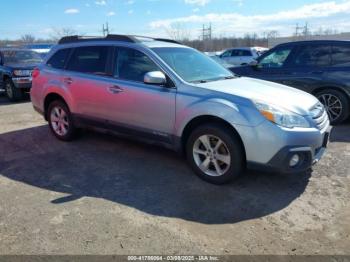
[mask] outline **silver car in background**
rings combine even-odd
[[[110,35],[105,38],[92,38],[69,37],[64,38],[55,46],[46,59],[33,73],[33,86],[31,90],[31,97],[34,108],[45,117],[54,135],[59,139],[65,141],[73,140],[77,133],[77,129],[92,126],[107,129],[122,134],[165,146],[184,153],[191,167],[202,179],[215,184],[227,183],[244,172],[245,167],[295,173],[305,171],[320,159],[326,148],[330,127],[326,111],[316,98],[309,94],[286,86],[264,81],[236,76],[204,54],[171,40],[118,35]]]

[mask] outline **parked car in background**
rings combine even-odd
[[[234,66],[248,65],[249,64],[253,61],[254,61],[261,55],[266,51],[268,50],[267,48],[259,47],[243,47],[241,48],[236,48],[228,49],[222,52],[223,53],[219,55],[220,58],[224,60],[228,63]]]
[[[332,124],[340,123],[349,117],[350,111],[350,41],[340,41],[319,40],[315,41],[306,41],[287,43],[279,45],[275,47],[257,59],[257,62],[253,65],[241,67],[232,67],[231,70],[235,73],[242,76],[247,76],[276,82],[297,88],[315,95],[327,110]]]
[[[217,184],[226,183],[243,173],[245,167],[262,168],[295,173],[307,170],[322,157],[326,147],[330,130],[328,117],[324,108],[315,97],[299,90],[260,80],[234,76],[231,72],[202,53],[171,40],[119,35],[109,35],[105,38],[91,38],[69,37],[63,38],[44,61],[33,73],[33,86],[31,90],[31,100],[35,109],[46,119],[53,134],[60,140],[69,141],[75,137],[77,128],[92,126],[110,130],[171,148],[180,152],[184,152],[191,167],[204,180]]]
[[[215,55],[211,55],[213,56],[208,56],[211,58],[215,61],[217,62],[226,68],[231,68],[232,66],[232,65],[226,62],[226,61]]]
[[[24,48],[29,49],[38,53],[44,58],[49,52],[54,45],[52,44],[27,44],[29,45],[25,45]]]
[[[42,60],[41,56],[37,53],[33,51],[25,49],[16,49],[12,48],[8,49],[0,49],[0,89],[6,94],[10,101],[17,101],[22,99],[25,93],[29,91],[31,87],[32,81],[32,71]]]

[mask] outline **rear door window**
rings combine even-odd
[[[59,50],[48,60],[47,65],[50,67],[58,69],[63,69],[64,67],[69,54],[71,51],[71,49],[62,49],[60,50]]]
[[[327,45],[312,45],[308,46],[302,46],[298,53],[293,60],[293,65],[299,67],[326,67],[330,65],[331,58],[330,56],[331,46]]]
[[[239,50],[239,56],[252,56],[252,55],[251,51],[247,50]]]
[[[337,45],[332,47],[332,66],[335,67],[350,67],[350,45]]]
[[[79,47],[75,49],[69,61],[67,68],[68,70],[73,71],[84,73],[89,73],[99,75],[109,75],[108,70],[108,58],[110,47],[106,46],[85,46],[83,47]]]

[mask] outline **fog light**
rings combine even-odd
[[[294,154],[291,158],[289,163],[290,167],[294,167],[298,165],[300,161],[300,158],[298,154]]]

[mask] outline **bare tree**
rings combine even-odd
[[[35,42],[35,40],[36,40],[34,36],[30,34],[26,34],[21,36],[21,41],[24,43],[29,44]]]
[[[189,30],[185,28],[185,26],[181,23],[178,23],[171,25],[165,29],[166,32],[171,39],[178,41],[185,41],[189,40],[190,36],[191,35]]]
[[[78,34],[77,33],[77,31],[73,29],[68,27],[63,27],[65,28],[54,28],[52,29],[53,33],[50,34],[51,39],[56,42],[57,42],[63,37],[74,35]]]

